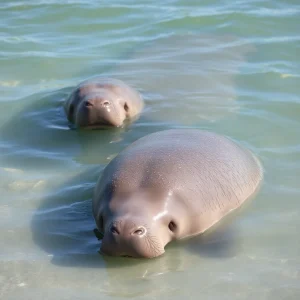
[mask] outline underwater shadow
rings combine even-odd
[[[238,229],[234,228],[233,224],[217,224],[202,234],[181,242],[185,244],[185,248],[191,253],[199,255],[203,257],[215,259],[224,259],[231,258],[237,255],[241,248],[239,234]]]
[[[31,225],[33,240],[37,245],[52,257],[51,261],[53,264],[69,266],[101,267],[102,263],[100,256],[97,252],[99,241],[94,237],[93,230],[95,226],[92,214],[91,198],[93,189],[96,181],[103,167],[89,167],[48,191],[41,200],[32,218]]]

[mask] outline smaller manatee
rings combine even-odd
[[[144,104],[142,97],[137,91],[120,80],[110,78],[106,78],[97,76],[84,81],[77,86],[66,100],[64,104],[64,110],[69,121],[78,127],[91,128],[104,126],[113,127],[121,127],[125,120],[132,120],[140,114],[143,108]]]

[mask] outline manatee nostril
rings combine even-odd
[[[132,232],[134,233],[131,234],[136,235],[142,235],[146,232],[145,228],[141,227],[139,228]]]
[[[129,108],[126,102],[124,105],[124,109],[127,113],[129,110]]]
[[[120,234],[120,233],[116,226],[113,225],[113,227],[112,225],[110,229],[111,233],[112,233],[116,235]]]
[[[103,102],[104,107],[105,106],[108,106],[110,103],[107,101]]]
[[[176,226],[175,222],[171,221],[168,226],[170,231],[174,232],[176,230],[177,226]]]
[[[90,102],[92,101],[85,101],[85,103],[84,103],[86,107],[90,107],[94,105]]]

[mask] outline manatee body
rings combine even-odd
[[[158,132],[148,135],[136,141],[125,149],[108,164],[98,181],[93,196],[93,213],[98,229],[103,235],[101,250],[104,254],[116,256],[145,257],[149,258],[161,255],[164,251],[165,245],[172,241],[202,233],[225,216],[231,211],[237,208],[255,192],[258,188],[263,176],[262,169],[258,160],[251,152],[225,137],[211,132],[194,129],[173,129]]]
[[[143,108],[143,100],[140,94],[135,90],[120,80],[109,78],[95,77],[82,82],[77,86],[66,100],[64,104],[64,110],[69,121],[79,127],[93,127],[106,126],[121,127],[126,119],[131,120],[138,117]]]

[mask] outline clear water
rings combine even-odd
[[[190,0],[134,1],[51,0],[11,1],[2,0],[0,4],[0,185],[0,299],[9,299],[275,299],[300,299],[300,80],[300,6],[297,0],[275,1],[271,0],[203,1]],[[108,161],[128,144],[150,132],[177,127],[191,127],[208,129],[230,136],[254,151],[262,161],[265,171],[265,180],[258,196],[228,222],[205,235],[187,242],[169,245],[165,255],[153,260],[138,260],[103,257],[97,253],[100,245],[93,235],[94,224],[91,213],[91,194],[97,178]],[[120,78],[139,89],[146,99],[146,108],[138,122],[122,130],[100,131],[76,131],[70,129],[62,111],[61,104],[74,85],[86,78],[99,74]]]

